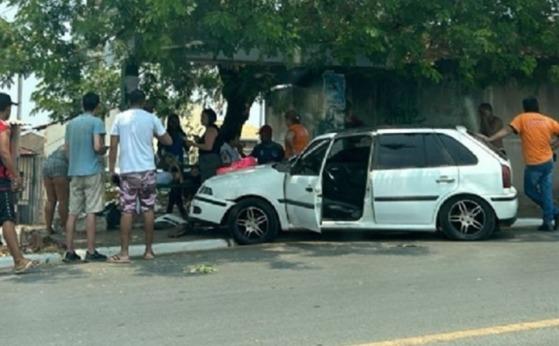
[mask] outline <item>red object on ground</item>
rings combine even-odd
[[[234,162],[229,166],[223,167],[222,167],[217,170],[217,174],[220,175],[228,173],[235,171],[252,167],[257,165],[257,159],[251,156],[248,156],[238,161]]]

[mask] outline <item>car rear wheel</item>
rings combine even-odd
[[[279,223],[274,209],[266,202],[256,198],[248,198],[241,201],[234,207],[229,215],[228,221],[228,225],[232,235],[236,242],[240,244],[254,244],[261,243],[273,240],[277,236],[279,229]]]
[[[446,202],[441,209],[439,215],[439,222],[445,235],[452,239],[459,240],[481,240],[486,239],[492,235],[496,228],[496,219],[494,211],[489,204],[480,198],[475,196],[460,196],[451,199]]]

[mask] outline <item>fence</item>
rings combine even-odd
[[[23,174],[23,179],[25,188],[18,196],[17,206],[18,216],[18,223],[25,224],[38,224],[43,222],[43,204],[42,167],[43,157],[31,151],[27,153],[22,153],[18,161],[18,167],[21,174]]]

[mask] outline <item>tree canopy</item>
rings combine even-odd
[[[221,94],[230,104],[224,126],[231,131],[239,131],[247,116],[245,108],[259,94],[276,82],[278,74],[298,65],[313,68],[339,64],[350,67],[358,60],[366,59],[376,68],[392,70],[397,74],[438,81],[447,73],[473,85],[495,83],[511,77],[542,78],[559,81],[559,7],[555,0],[441,0],[421,1],[397,0],[203,0],[0,0],[0,4],[12,6],[18,10],[13,21],[0,20],[0,82],[9,83],[16,74],[35,74],[41,82],[33,97],[39,108],[51,112],[52,118],[61,118],[77,112],[79,96],[88,89],[97,90],[111,107],[119,104],[122,66],[138,65],[142,86],[163,108],[175,108],[187,102],[197,87],[213,95]],[[283,56],[284,64],[237,64],[225,61],[199,63],[188,61],[188,55],[199,53],[221,54],[231,57],[237,52],[255,49],[263,56]]]

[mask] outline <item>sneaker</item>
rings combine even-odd
[[[81,262],[82,260],[80,256],[79,256],[74,252],[66,252],[66,253],[63,259],[63,262],[68,263],[74,263]]]
[[[555,227],[553,227],[549,224],[548,224],[545,223],[540,226],[539,226],[537,230],[539,231],[546,232],[551,232],[555,231]]]
[[[86,255],[85,260],[88,261],[94,262],[96,261],[100,262],[100,261],[104,262],[107,261],[107,256],[99,253],[96,249],[93,254],[91,254],[88,252],[86,252]]]

